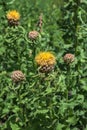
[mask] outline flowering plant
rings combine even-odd
[[[44,1],[40,0],[35,1],[33,0],[18,1],[14,0],[1,0],[0,3],[0,130],[39,130],[37,129],[46,130],[86,130],[87,128],[87,78],[87,55],[86,51],[87,45],[87,31],[86,4],[86,0],[82,1],[78,0],[60,0],[62,1],[54,0],[48,0]]]

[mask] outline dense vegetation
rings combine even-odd
[[[87,130],[87,12],[87,0],[43,0],[45,1],[39,0],[0,0],[0,64],[1,62],[0,69],[0,130],[57,130]],[[7,16],[9,10],[16,10],[20,15],[20,20],[16,22],[9,17],[11,16]],[[40,52],[41,54],[41,60],[37,57]],[[47,58],[43,61],[43,60],[44,58]],[[51,57],[51,60],[48,58]],[[32,35],[30,35],[30,31]],[[34,33],[31,32],[34,31]]]

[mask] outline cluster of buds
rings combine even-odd
[[[37,24],[38,28],[39,26],[39,31],[42,32],[42,27],[43,21],[42,14],[40,14],[38,23]]]
[[[19,21],[20,17],[19,11],[18,13],[16,10],[11,10],[13,11],[8,11],[7,15],[7,19],[10,26],[15,26],[19,25]]]
[[[15,70],[17,71],[13,71],[11,75],[11,78],[13,82],[17,83],[21,81],[24,81],[25,80],[25,76],[24,75],[20,70]]]
[[[32,31],[28,33],[30,34],[28,35],[31,40],[36,40],[39,35],[40,34],[36,31]]]
[[[53,54],[49,52],[40,52],[35,58],[35,60],[39,67],[40,68],[39,71],[43,73],[47,73],[53,70],[54,68],[55,62],[56,64],[55,58]]]
[[[74,55],[70,53],[66,54],[65,55],[63,58],[65,63],[68,64],[72,63],[74,60]]]

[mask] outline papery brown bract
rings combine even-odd
[[[74,55],[69,53],[67,54],[65,54],[63,58],[65,63],[68,64],[72,63],[74,60]]]
[[[28,37],[32,40],[35,40],[39,35],[40,34],[36,31],[30,31],[28,36],[30,36]]]
[[[11,75],[11,80],[12,78],[13,82],[19,82],[25,80],[25,76],[24,75],[20,70],[16,70],[14,71],[13,71]]]

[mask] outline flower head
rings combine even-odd
[[[25,76],[24,75],[20,70],[15,70],[17,71],[13,71],[11,75],[11,80],[12,78],[13,82],[19,82],[25,80]]]
[[[7,19],[9,20],[13,20],[18,21],[20,18],[20,14],[15,10],[11,10],[13,11],[9,11],[7,14]]]
[[[11,10],[13,11],[10,11],[7,13],[7,17],[9,25],[11,26],[15,26],[19,25],[20,14],[15,10]]]
[[[36,31],[33,31],[29,32],[29,37],[31,40],[35,40],[39,35],[40,34]]]
[[[69,64],[73,62],[74,60],[74,55],[70,53],[66,54],[65,55],[63,58],[65,63]]]
[[[53,54],[49,52],[41,52],[35,57],[35,62],[36,60],[37,64],[41,66],[46,65],[54,65],[55,63],[55,58]]]
[[[51,71],[54,67],[55,63],[56,62],[55,57],[52,53],[48,52],[40,52],[35,58],[36,63],[40,66],[40,71],[43,72],[47,72]]]

